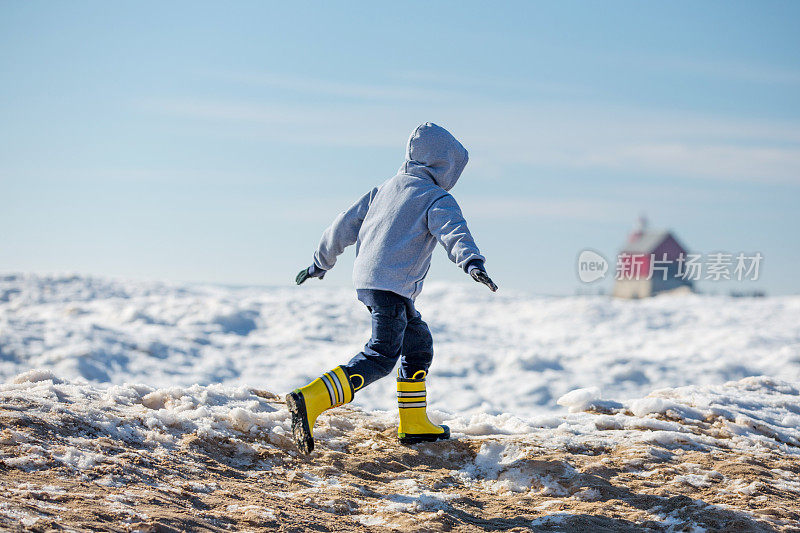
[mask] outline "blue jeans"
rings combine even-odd
[[[433,357],[433,342],[429,328],[413,305],[412,301],[387,291],[359,291],[359,299],[366,304],[372,315],[372,335],[362,351],[355,356],[343,367],[350,377],[354,387],[359,389],[391,373],[396,363],[400,358],[400,377],[411,377],[421,369],[427,372]],[[363,386],[360,382],[358,376],[363,377]]]

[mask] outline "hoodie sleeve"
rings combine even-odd
[[[333,268],[339,255],[349,246],[356,242],[360,228],[378,188],[376,187],[362,197],[348,209],[337,216],[332,223],[324,232],[318,247],[314,255],[314,264],[319,268],[327,271]]]
[[[466,272],[469,263],[475,260],[485,261],[485,257],[481,255],[468,228],[459,206],[451,194],[447,194],[433,203],[428,211],[428,228],[446,250],[450,259]]]

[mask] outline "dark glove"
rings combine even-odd
[[[322,269],[316,267],[316,265],[312,265],[306,269],[301,270],[297,275],[295,279],[297,285],[300,285],[304,282],[310,277],[315,277],[321,280],[324,278],[326,271]]]
[[[473,268],[470,272],[471,277],[477,282],[483,283],[485,285],[493,292],[497,291],[498,287],[491,279],[485,271],[480,268]]]

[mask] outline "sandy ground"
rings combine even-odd
[[[111,438],[101,429],[82,427],[82,418],[70,419],[69,411],[39,416],[35,405],[6,401],[0,403],[0,448],[5,461],[0,463],[0,528],[11,531],[77,530],[88,531],[278,530],[283,531],[643,531],[800,531],[800,507],[797,500],[800,477],[800,456],[770,452],[745,454],[718,446],[702,451],[673,446],[636,445],[555,450],[529,437],[501,436],[472,437],[407,447],[396,442],[395,430],[362,411],[340,408],[335,416],[322,415],[319,422],[326,435],[310,458],[296,455],[288,438],[272,434],[268,446],[260,446],[258,435],[227,441],[186,433],[176,445],[134,444]],[[22,467],[13,466],[21,442],[36,443],[55,456],[74,446],[74,435],[81,434],[82,451],[95,459],[77,468],[55,460]],[[480,456],[495,447],[516,446],[525,452],[481,477]],[[261,391],[262,399],[283,410],[282,400]],[[720,437],[713,420],[696,429]],[[244,445],[255,453],[241,453]]]

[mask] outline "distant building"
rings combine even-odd
[[[637,225],[618,255],[616,279],[612,296],[623,298],[643,298],[670,291],[693,291],[692,280],[682,278],[681,273],[684,266],[687,250],[670,231],[649,229],[645,217],[640,217]]]

